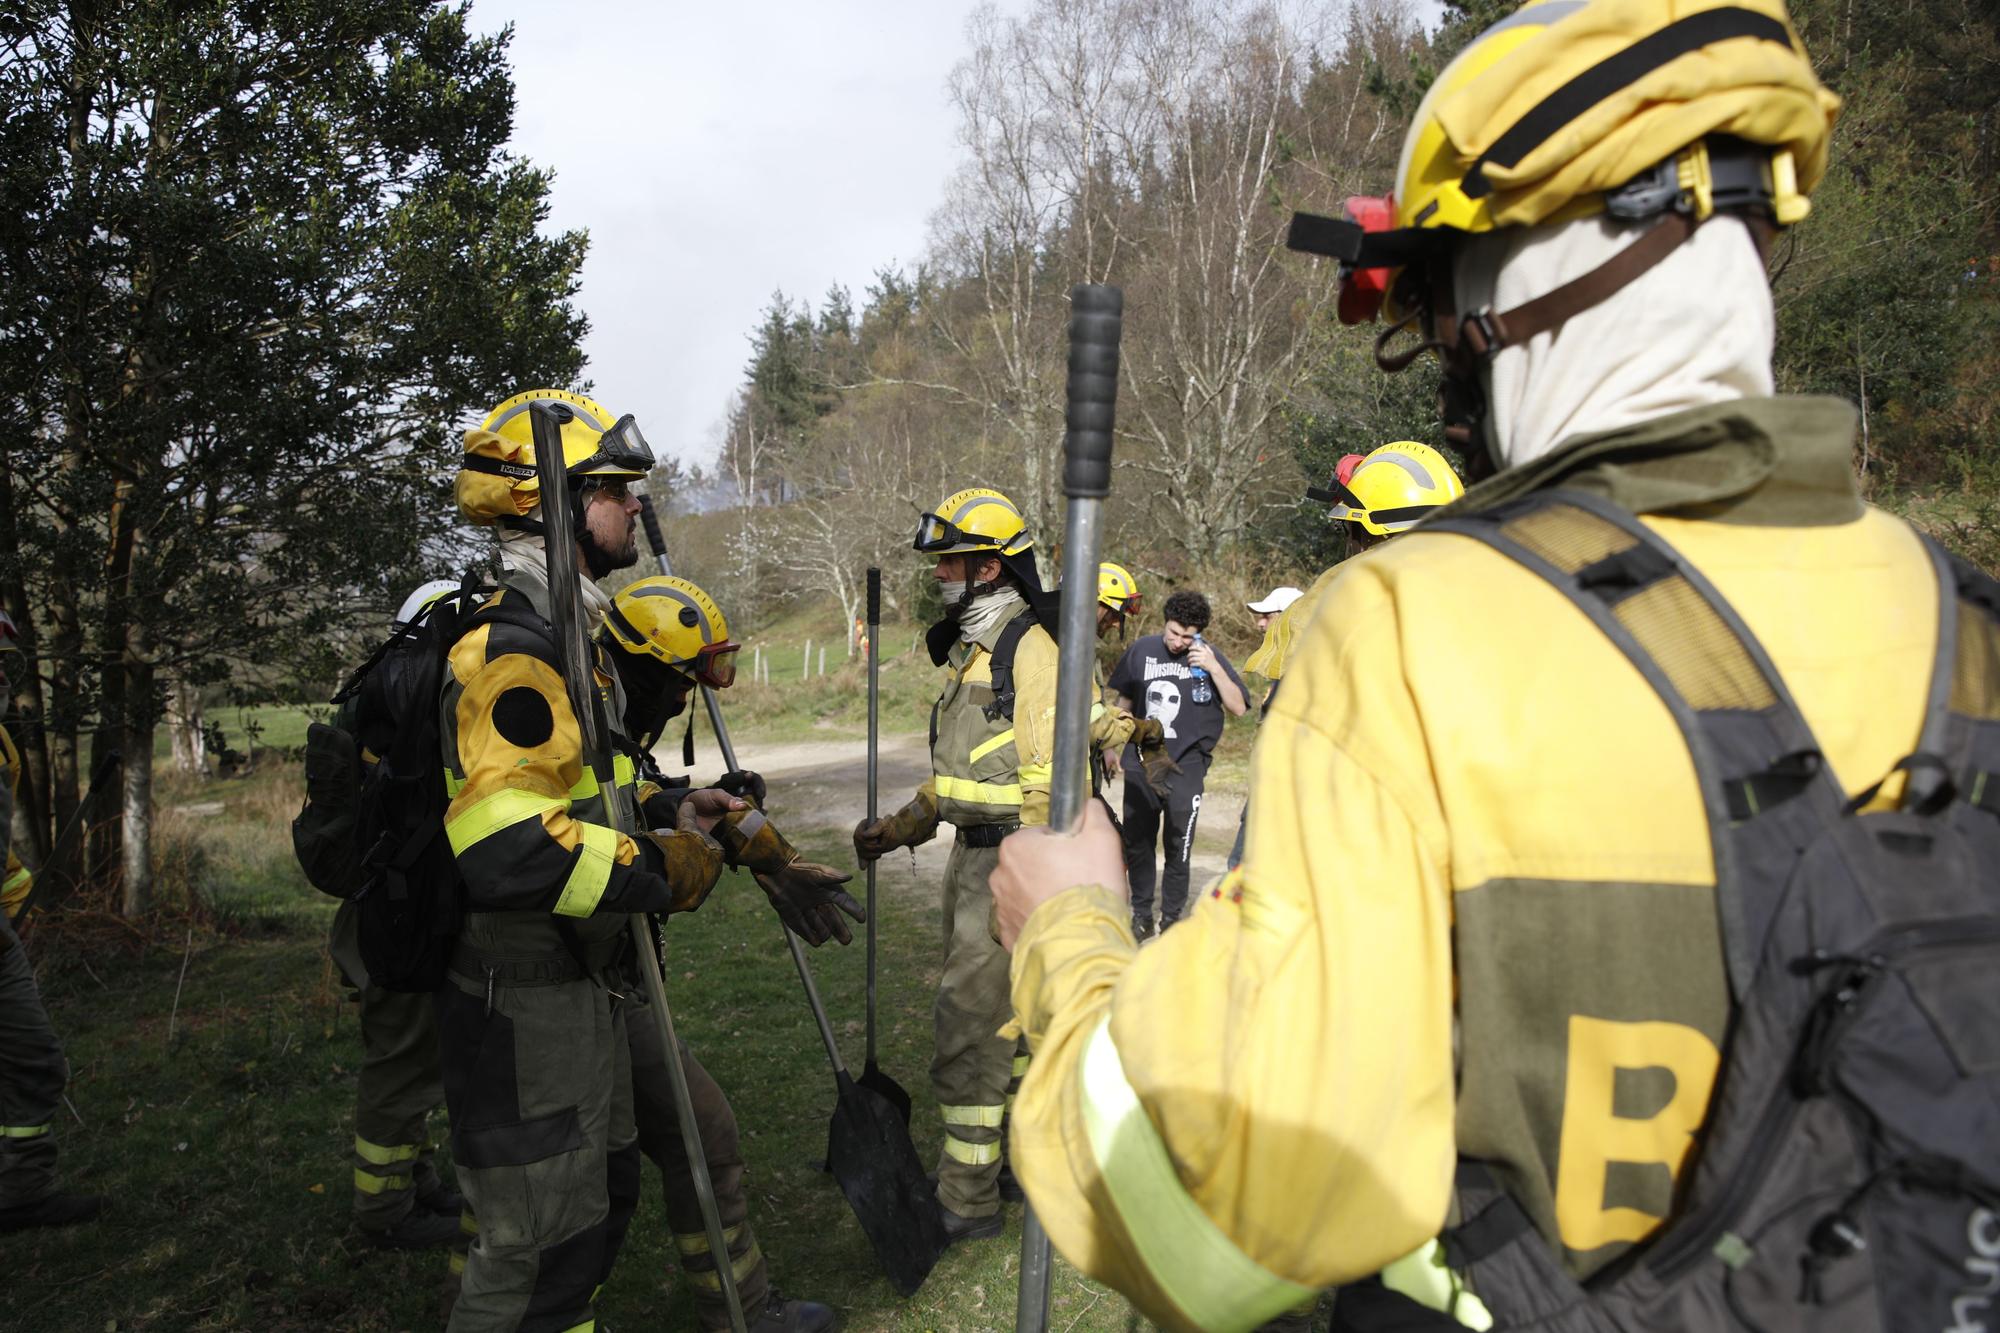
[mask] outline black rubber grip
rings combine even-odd
[[[867,621],[870,626],[878,625],[880,621],[881,597],[881,570],[875,566],[867,569]]]
[[[1100,498],[1108,495],[1122,324],[1122,290],[1116,286],[1080,283],[1071,290],[1064,482],[1066,496],[1077,498]]]
[[[666,545],[662,529],[651,496],[642,496],[640,500],[641,508],[641,520],[655,555],[664,558],[666,550]]]

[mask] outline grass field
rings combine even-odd
[[[365,1249],[348,1223],[353,1074],[361,1055],[355,1012],[321,948],[333,904],[306,887],[291,859],[283,825],[296,808],[297,770],[271,763],[248,780],[163,788],[162,875],[193,888],[207,908],[145,934],[61,929],[31,940],[49,1005],[75,1070],[60,1135],[68,1183],[111,1196],[110,1213],[88,1228],[11,1236],[3,1327],[44,1330],[308,1329],[389,1330],[436,1327],[443,1254],[403,1255]],[[877,1273],[867,1244],[835,1185],[818,1170],[834,1086],[775,921],[754,884],[729,880],[700,912],[672,924],[670,986],[681,1031],[734,1099],[750,1167],[751,1215],[780,1287],[835,1304],[847,1329],[985,1330],[1011,1327],[1019,1248],[1018,1208],[1004,1237],[951,1252],[915,1299],[904,1302]],[[908,857],[883,862],[881,994],[883,1065],[916,1095],[915,1140],[928,1160],[941,1130],[927,1086],[931,999],[941,958],[933,882],[916,883]],[[691,1312],[677,1284],[654,1173],[616,1274],[598,1304],[603,1328],[691,1328]],[[856,947],[820,949],[812,958],[846,1052],[860,1062],[864,951]],[[1064,1332],[1128,1328],[1124,1301],[1059,1266],[1051,1328]],[[846,860],[842,847],[806,839],[807,856]]]

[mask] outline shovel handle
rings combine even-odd
[[[807,996],[809,1004],[837,1078],[847,1076],[847,1070],[839,1050],[810,967],[799,938],[787,927],[785,933],[787,943]]]

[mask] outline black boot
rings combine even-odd
[[[1136,942],[1143,944],[1155,934],[1155,928],[1153,922],[1150,917],[1142,918],[1135,916],[1131,923],[1133,934]]]
[[[996,1183],[1002,1203],[1021,1203],[1025,1201],[1025,1193],[1012,1170],[1010,1164],[1003,1161]]]
[[[991,1238],[1000,1235],[1004,1226],[1003,1215],[997,1210],[989,1215],[973,1218],[963,1217],[940,1203],[939,1212],[949,1245],[955,1245],[961,1242]]]
[[[825,1333],[838,1325],[835,1313],[829,1306],[811,1301],[787,1299],[774,1286],[770,1289],[763,1311],[746,1311],[749,1333]]]
[[[458,1213],[447,1214],[432,1212],[420,1206],[413,1206],[400,1222],[387,1230],[362,1232],[370,1244],[379,1248],[412,1250],[450,1247],[462,1239]]]
[[[431,1212],[458,1218],[465,1211],[466,1201],[463,1195],[434,1175],[427,1180],[418,1182],[416,1198],[418,1206]]]
[[[0,1233],[39,1227],[66,1226],[92,1220],[103,1210],[104,1196],[56,1192],[35,1201],[0,1209]]]

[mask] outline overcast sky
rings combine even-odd
[[[470,21],[480,32],[515,23],[511,57],[518,94],[513,150],[554,173],[551,227],[588,229],[590,241],[579,300],[593,325],[584,345],[596,394],[609,412],[634,414],[659,455],[706,462],[749,354],[747,337],[775,289],[817,305],[832,282],[846,285],[859,303],[875,271],[891,262],[914,264],[959,152],[945,81],[967,46],[964,27],[975,0],[742,0],[698,4],[669,0],[475,0]],[[1029,0],[999,0],[1002,13],[1025,12]],[[1435,23],[1437,0],[1419,0],[1419,12]]]
[[[579,300],[593,323],[585,344],[597,396],[611,413],[634,413],[657,452],[694,460],[710,455],[729,396],[748,358],[747,336],[775,289],[817,303],[832,282],[844,283],[858,298],[878,267],[920,258],[927,223],[958,153],[944,82],[962,52],[971,0],[814,0],[810,3],[626,3],[621,0],[474,0],[471,22],[481,32],[516,24],[511,57],[518,93],[514,151],[555,172],[551,225],[591,233]]]

